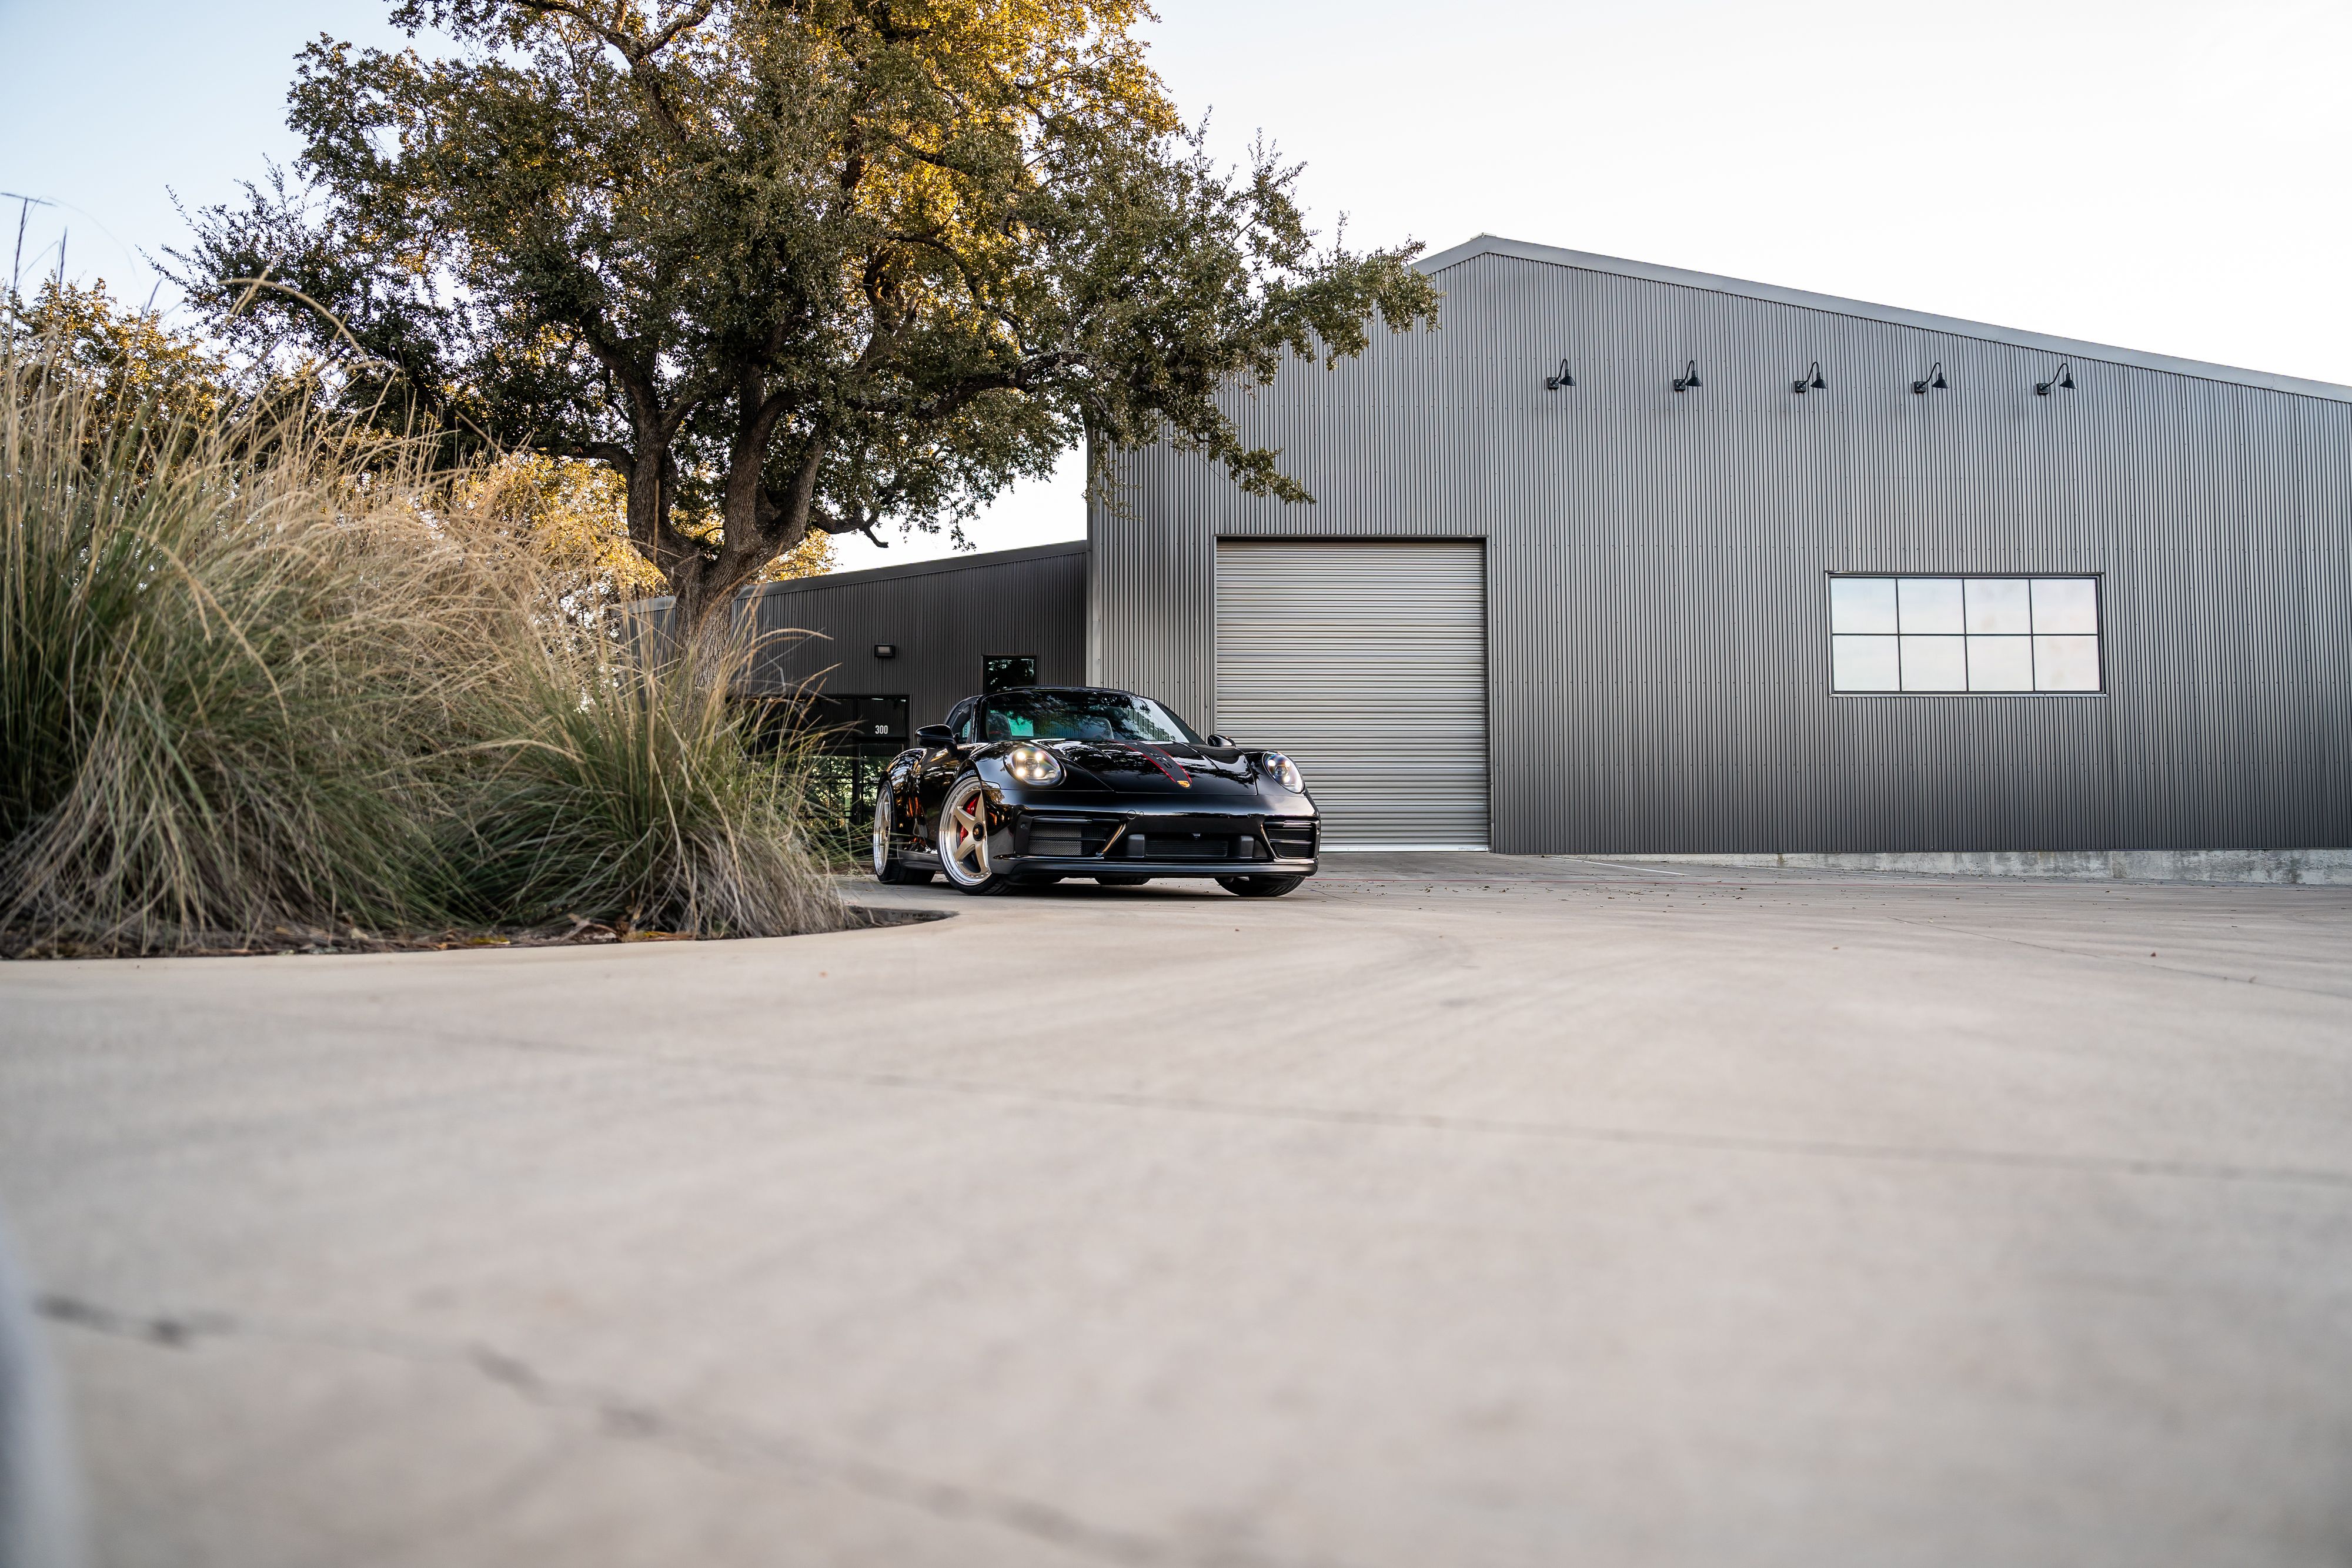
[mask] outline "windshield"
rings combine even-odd
[[[1119,739],[1162,743],[1201,743],[1201,738],[1180,717],[1149,699],[1110,691],[1028,689],[992,695],[984,699],[984,737],[991,740],[1022,738]]]

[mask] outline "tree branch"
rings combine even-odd
[[[568,0],[516,0],[520,8],[544,16],[562,16],[573,19],[622,55],[655,117],[674,147],[682,152],[690,146],[687,131],[669,103],[652,58],[685,31],[702,26],[715,9],[717,0],[698,0],[647,41],[634,38],[622,27],[626,6],[616,4],[611,21],[601,21],[589,14],[585,6]]]
[[[603,462],[625,475],[635,464],[635,454],[629,447],[617,443],[591,441],[583,442],[533,438],[523,443],[530,448],[555,457]]]
[[[922,402],[913,403],[903,398],[848,399],[849,405],[860,413],[907,417],[923,423],[933,423],[961,410],[975,398],[991,391],[1031,391],[1047,372],[1066,367],[1088,366],[1091,357],[1079,350],[1060,350],[1031,356],[1013,371],[965,377]]]

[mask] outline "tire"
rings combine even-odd
[[[1012,876],[992,870],[988,843],[987,797],[985,786],[976,774],[966,773],[954,783],[941,806],[935,839],[948,882],[959,891],[977,897],[1000,894],[1014,884]]]
[[[1251,898],[1270,898],[1284,895],[1297,889],[1306,879],[1300,875],[1234,875],[1216,878],[1220,885],[1238,896]]]
[[[1109,887],[1129,887],[1144,885],[1153,880],[1148,876],[1116,874],[1097,874],[1092,879],[1099,885]]]
[[[872,833],[872,862],[876,880],[884,884],[910,885],[929,884],[933,879],[933,872],[908,867],[897,854],[897,836],[892,830],[892,795],[887,785],[878,792]]]

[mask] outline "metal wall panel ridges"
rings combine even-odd
[[[1441,330],[1392,336],[1332,370],[1294,361],[1272,386],[1228,403],[1244,439],[1276,446],[1318,502],[1297,507],[1244,495],[1199,455],[1154,446],[1122,459],[1120,506],[1091,512],[1088,661],[1101,681],[1154,691],[1213,725],[1215,541],[1248,538],[1483,538],[1486,541],[1494,845],[1518,852],[1952,850],[2327,846],[2352,843],[2352,413],[2340,400],[2084,358],[2074,361],[2074,391],[2033,395],[2056,365],[2042,350],[1588,268],[1485,253],[1448,267]],[[1829,692],[1825,576],[1832,571],[2099,573],[2109,690],[2098,696],[1832,696]],[[1950,389],[1915,397],[1908,385],[1940,360]],[[1830,386],[1798,397],[1789,384],[1816,359]],[[1541,379],[1566,355],[1580,384],[1548,393]],[[1693,359],[1703,386],[1677,395],[1668,383]]]
[[[1042,685],[1075,685],[1084,681],[1086,545],[1072,542],[766,584],[743,595],[761,643],[746,689],[756,692],[787,692],[805,686],[841,695],[904,695],[909,698],[912,724],[939,723],[954,702],[982,690],[983,658],[992,654],[1034,654]],[[895,645],[895,658],[876,658],[877,643]]]
[[[1478,541],[1226,541],[1215,549],[1215,706],[1221,728],[1244,744],[1280,747],[1301,766],[1324,821],[1323,842],[1332,848],[1484,849],[1488,838],[1484,551]]]

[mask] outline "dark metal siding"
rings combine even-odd
[[[1244,496],[1199,455],[1154,447],[1125,460],[1123,507],[1094,509],[1088,595],[1096,677],[1160,694],[1213,725],[1214,541],[1220,537],[1483,537],[1487,542],[1492,816],[1496,848],[1526,852],[2283,847],[2352,844],[2352,407],[2331,398],[2076,354],[2074,391],[2033,395],[2058,359],[2041,346],[1509,255],[1475,254],[1447,268],[1442,330],[1378,339],[1370,353],[1330,371],[1294,362],[1272,388],[1231,402],[1245,438],[1276,445],[1319,502],[1297,508]],[[2097,696],[1833,696],[1829,693],[1825,574],[1868,571],[2101,573],[2108,692]],[[1788,384],[1818,358],[1830,388],[1796,398]],[[1907,387],[1939,360],[1951,389],[1916,397]],[[1547,393],[1541,379],[1565,354],[1580,385]],[[1704,385],[1678,396],[1669,382],[1694,358]]]
[[[1041,684],[1077,684],[1084,678],[1086,545],[1073,542],[768,584],[748,594],[763,643],[749,685],[758,691],[788,691],[810,682],[838,695],[907,695],[917,726],[940,722],[953,703],[982,689],[982,661],[989,654],[1035,654]],[[880,661],[872,653],[875,643],[896,644],[897,657]]]

